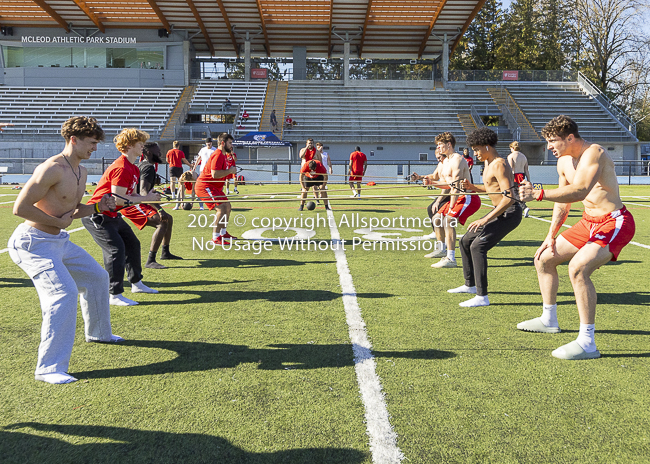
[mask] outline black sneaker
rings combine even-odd
[[[298,211],[302,211],[304,210],[304,206],[302,204],[300,207],[299,205]]]
[[[182,260],[183,258],[179,256],[174,255],[170,253],[161,253],[160,259],[165,260]]]

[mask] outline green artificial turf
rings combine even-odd
[[[126,308],[112,307],[113,332],[127,339],[122,345],[85,344],[80,314],[70,370],[80,381],[56,387],[33,380],[41,322],[38,298],[29,278],[4,253],[0,255],[0,402],[0,455],[3,462],[122,462],[371,463],[365,422],[333,251],[292,251],[275,244],[260,250],[247,241],[229,250],[204,246],[211,237],[210,227],[193,227],[207,211],[172,211],[175,221],[171,251],[186,258],[182,261],[162,261],[169,270],[144,270],[144,283],[161,291],[156,295],[132,295],[141,305]],[[424,251],[379,251],[351,245],[354,239],[369,242],[348,223],[353,214],[369,218],[424,218],[430,199],[411,196],[434,193],[417,187],[374,191],[381,195],[408,194],[412,199],[340,200],[333,202],[335,220],[346,247],[346,255],[386,397],[387,407],[406,463],[649,462],[650,292],[648,288],[650,249],[627,245],[617,262],[605,265],[593,275],[599,298],[595,338],[604,358],[586,362],[566,362],[550,357],[551,350],[576,338],[579,320],[565,265],[560,267],[558,313],[563,333],[552,335],[518,332],[516,323],[541,314],[541,299],[532,257],[548,230],[548,223],[528,218],[489,254],[490,307],[459,308],[465,296],[448,294],[445,290],[463,284],[462,269],[432,269]],[[241,215],[247,224],[227,228],[238,237],[263,218],[306,220],[326,216],[323,207],[301,213],[294,202],[234,203],[233,215]],[[647,198],[623,198],[637,221],[636,242],[650,246],[650,187],[621,187],[621,194]],[[11,204],[0,205],[0,237],[4,244],[20,220],[11,214]],[[101,262],[101,251],[84,229],[70,236]],[[295,191],[296,186],[240,186],[240,194]],[[330,226],[319,223],[311,240],[327,245],[331,238]],[[532,203],[534,217],[551,218],[551,203]],[[138,233],[145,258],[153,228]],[[291,237],[293,231],[265,231],[264,237]],[[576,205],[567,223],[579,220],[581,208]],[[408,236],[431,232],[387,231]],[[82,226],[75,220],[69,231]]]

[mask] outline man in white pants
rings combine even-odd
[[[115,200],[107,195],[94,205],[85,205],[80,202],[85,191],[87,172],[80,164],[81,160],[88,159],[97,148],[97,143],[104,139],[104,133],[94,118],[74,117],[63,123],[61,133],[66,142],[65,150],[38,166],[16,200],[12,213],[27,220],[18,226],[9,240],[8,246],[11,259],[28,274],[37,289],[41,305],[43,320],[35,379],[54,384],[70,383],[78,380],[67,373],[75,336],[78,294],[85,326],[85,338],[87,342],[115,343],[124,339],[112,334],[110,319],[108,274],[86,251],[69,241],[69,234],[64,230],[74,219],[115,208]]]

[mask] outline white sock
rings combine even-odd
[[[450,260],[455,261],[455,250],[449,250],[448,248],[447,253],[447,258]]]
[[[459,304],[459,306],[464,307],[472,307],[487,306],[490,304],[489,299],[487,295],[483,296],[476,295],[476,296],[471,299],[466,301]]]
[[[466,285],[462,285],[462,286],[452,289],[450,289],[446,292],[451,293],[465,293],[476,294],[476,286],[471,287]]]
[[[216,239],[220,237],[220,234],[216,232],[213,232],[212,236],[214,240],[215,239]]]
[[[226,228],[222,228],[220,232],[220,236],[221,234],[222,236],[226,234],[227,232]]]
[[[578,344],[587,352],[593,352],[597,350],[595,342],[595,324],[582,324],[581,322],[577,340]]]
[[[557,318],[557,304],[550,305],[544,304],[543,307],[543,312],[540,318],[543,324],[547,327],[557,327],[559,326]]]
[[[444,242],[436,241],[435,248],[437,250],[445,250],[446,248],[446,246]]]
[[[64,384],[73,382],[78,380],[66,373],[50,373],[48,374],[35,374],[35,380],[40,380],[52,384]]]

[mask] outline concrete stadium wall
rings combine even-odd
[[[91,37],[104,43],[68,43],[80,35],[73,33],[67,34],[60,28],[35,28],[13,27],[13,36],[3,36],[0,40],[0,49],[4,46],[41,47],[110,48],[142,48],[165,47],[164,69],[118,68],[32,67],[6,68],[0,52],[0,85],[24,86],[83,87],[93,86],[102,87],[145,87],[184,86],[189,84],[189,64],[193,51],[188,39],[186,31],[174,31],[166,38],[159,38],[157,29],[107,29],[105,33],[95,34]],[[118,40],[122,38],[134,39],[136,43],[107,43],[106,40]],[[25,37],[41,40],[50,40],[50,42],[22,42]],[[82,36],[91,35],[94,30],[76,30]]]

